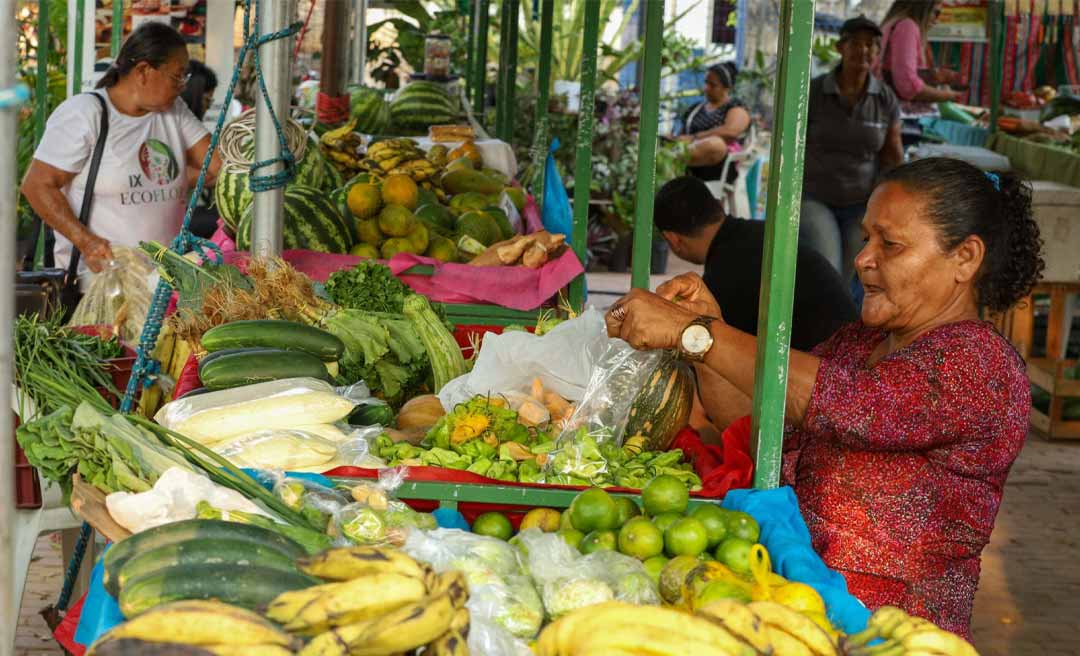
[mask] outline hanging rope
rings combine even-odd
[[[293,54],[293,58],[296,59],[300,51],[304,39],[316,4],[316,0],[311,0],[305,20],[303,22],[303,26],[298,36]]]

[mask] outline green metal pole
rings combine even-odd
[[[475,32],[477,17],[477,4],[476,0],[472,0],[469,10],[469,14],[467,24],[466,61],[464,76],[465,82],[465,99],[473,99],[474,77],[474,73],[476,57],[475,47],[476,45]]]
[[[82,77],[84,37],[85,0],[76,0],[75,26],[74,31],[72,90],[72,94],[77,94],[82,92]]]
[[[41,142],[45,128],[49,111],[48,74],[48,62],[51,42],[50,33],[49,1],[39,2],[39,10],[37,30],[37,39],[38,43],[36,53],[37,63],[35,91],[36,101],[34,112],[34,139],[35,145]],[[44,261],[46,228],[43,222],[35,243],[34,264],[35,269],[39,268]]]
[[[589,203],[592,167],[592,149],[594,122],[597,60],[597,48],[599,33],[600,0],[586,0],[584,12],[584,27],[580,76],[580,102],[578,128],[576,144],[576,158],[573,207],[573,224],[571,243],[573,250],[582,263],[586,264]],[[584,273],[572,282],[570,288],[570,303],[577,311],[583,307],[585,295]]]
[[[505,101],[505,96],[507,85],[507,72],[509,65],[508,56],[511,49],[508,33],[510,22],[508,17],[511,0],[501,0],[499,11],[499,23],[500,29],[498,59],[498,68],[496,76],[496,86],[495,97],[496,101],[495,114],[495,132],[497,138],[502,139],[504,135],[505,112],[510,108]]]
[[[653,232],[653,198],[655,191],[655,163],[659,114],[659,105],[661,54],[663,35],[664,0],[651,0],[642,6],[645,28],[642,52],[642,73],[635,217],[632,250],[632,287],[649,289]]]
[[[539,61],[537,75],[538,95],[536,112],[537,130],[532,156],[534,164],[539,167],[532,192],[542,214],[546,167],[546,158],[550,148],[549,141],[549,104],[551,80],[551,57],[553,34],[553,20],[554,0],[541,0],[541,8],[540,24],[541,24]]]
[[[111,56],[115,59],[118,55],[121,46],[123,33],[124,11],[123,0],[113,0],[112,30],[111,33]]]
[[[990,0],[987,5],[988,16],[990,25],[990,63],[991,79],[990,100],[991,110],[990,117],[990,130],[991,134],[998,132],[998,120],[1001,110],[1001,101],[1003,77],[1003,66],[1005,31],[1004,26],[1003,3],[999,0]]]
[[[760,306],[764,311],[760,313],[757,329],[757,352],[753,401],[751,451],[755,460],[754,486],[759,489],[776,487],[779,483],[786,402],[791,324],[803,171],[803,162],[813,34],[814,0],[782,0],[773,134],[771,147]]]
[[[474,23],[475,55],[475,61],[473,93],[474,113],[477,121],[483,124],[484,120],[483,116],[485,99],[487,51],[488,38],[487,34],[490,22],[489,7],[489,0],[476,0],[477,17]]]
[[[511,143],[513,139],[516,107],[516,95],[519,25],[520,0],[505,0],[503,8],[503,14],[506,25],[506,46],[500,44],[500,60],[505,50],[505,65],[501,66],[502,80],[502,114],[503,120],[501,128],[498,132],[498,138],[506,143]]]

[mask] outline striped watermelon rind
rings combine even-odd
[[[284,192],[283,249],[299,249],[341,254],[348,253],[357,240],[352,222],[339,211],[329,195],[324,190],[300,185],[290,185]],[[253,218],[253,206],[248,206],[236,231],[237,249],[244,251],[251,250],[251,225]]]
[[[215,205],[220,216],[225,224],[235,232],[247,208],[251,205],[253,196],[248,187],[249,173],[247,167],[231,166],[225,166],[221,170],[216,180],[214,188]]]
[[[390,106],[390,119],[395,125],[419,127],[448,123],[456,117],[457,113],[450,97],[441,86],[430,82],[418,81],[410,84],[401,90]]]
[[[390,118],[389,106],[383,97],[382,93],[374,89],[361,87],[353,92],[350,100],[351,110],[351,117],[356,119],[357,123],[356,128],[359,132],[366,134],[384,134],[389,124]]]

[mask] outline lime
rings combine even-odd
[[[664,534],[648,519],[641,517],[636,517],[624,524],[618,534],[618,550],[622,553],[641,560],[645,560],[663,553],[664,547]]]
[[[694,607],[697,608],[703,607],[714,601],[722,599],[733,599],[742,603],[750,603],[752,599],[746,588],[729,581],[721,580],[715,580],[708,583],[695,595]]]
[[[643,561],[643,566],[646,572],[655,583],[659,584],[660,577],[661,573],[669,560],[666,556],[661,555],[657,555]]]
[[[720,543],[715,552],[716,559],[722,563],[734,572],[740,574],[751,574],[750,559],[750,550],[754,543],[748,540],[737,537],[729,537]]]
[[[559,530],[565,529],[569,529],[573,528],[572,522],[571,522],[569,510],[568,509],[563,511],[560,515]]]
[[[716,505],[709,503],[706,503],[696,506],[687,516],[697,519],[705,526],[708,537],[708,549],[713,549],[726,537],[727,533],[726,512]]]
[[[561,516],[559,512],[553,509],[547,508],[534,508],[524,516],[520,525],[520,530],[524,530],[535,527],[545,532],[553,532],[559,529]]]
[[[473,524],[472,529],[474,533],[497,538],[503,540],[508,540],[513,533],[513,529],[509,519],[501,513],[497,512],[484,513],[477,517]]]
[[[663,513],[652,518],[652,522],[657,526],[662,533],[666,531],[669,527],[683,517],[677,513]]]
[[[589,554],[599,550],[615,551],[617,544],[617,537],[615,532],[611,530],[598,530],[587,533],[581,541],[579,548],[582,554]]]
[[[579,549],[579,548],[585,535],[582,532],[572,528],[558,530],[558,535],[560,535],[566,543],[575,549]]]
[[[753,517],[744,512],[736,511],[729,511],[726,518],[727,526],[727,535],[730,537],[738,537],[753,543],[758,541],[760,537],[760,527]]]
[[[614,496],[618,511],[618,526],[623,526],[628,521],[633,518],[641,515],[641,509],[634,500],[629,497],[623,496]]]
[[[667,553],[673,556],[685,555],[696,556],[706,550],[708,542],[707,532],[703,524],[695,518],[684,517],[672,524],[664,533],[664,540]]]
[[[598,530],[610,530],[618,527],[619,512],[615,501],[606,491],[600,488],[590,488],[577,495],[572,502],[569,509],[571,522],[574,528],[586,533]]]
[[[705,562],[716,561],[715,556],[707,550],[698,555],[698,557],[701,562]]]
[[[684,513],[688,505],[689,495],[686,485],[680,480],[670,475],[660,475],[648,482],[642,490],[642,498],[645,511],[652,517],[666,512]]]
[[[688,574],[700,564],[697,558],[692,556],[678,556],[668,561],[661,572],[659,583],[659,590],[662,600],[672,604],[678,602],[682,595],[682,588]]]

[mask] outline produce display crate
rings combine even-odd
[[[1080,294],[1080,282],[1041,282],[1034,286],[1031,294],[1005,313],[994,318],[994,322],[998,329],[1014,346],[1029,363],[1038,358],[1048,358],[1052,359],[1064,357],[1069,338],[1073,314],[1071,308]],[[1035,327],[1036,297],[1049,297],[1049,310],[1047,316],[1045,339],[1036,345],[1034,341],[1036,334]]]
[[[1080,420],[1066,420],[1063,415],[1066,399],[1080,399],[1080,380],[1065,379],[1063,371],[1077,365],[1077,360],[1028,359],[1028,375],[1032,385],[1050,394],[1050,409],[1045,413],[1038,408],[1032,407],[1030,417],[1031,426],[1037,431],[1050,439],[1080,439]]]

